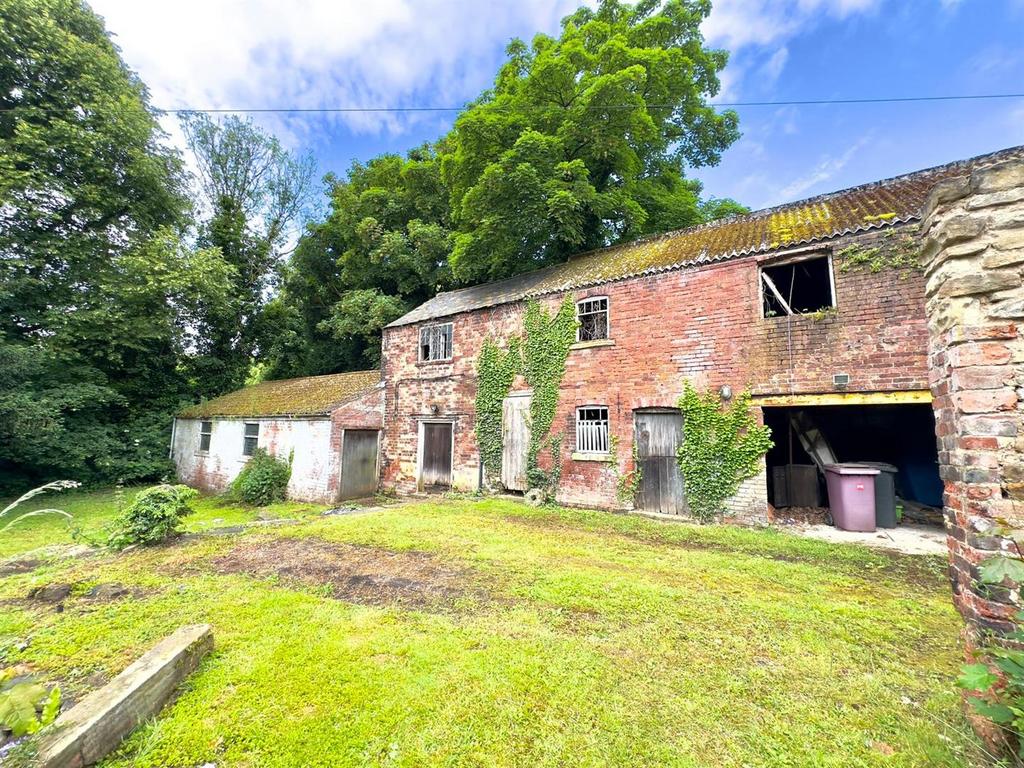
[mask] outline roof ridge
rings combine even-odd
[[[891,185],[911,179],[962,167],[972,166],[990,161],[995,161],[1018,154],[1024,155],[1024,144],[1010,147],[979,155],[917,170],[816,195],[750,211],[743,214],[737,214],[683,228],[668,231],[585,251],[572,255],[564,264],[595,253],[651,243],[681,235],[715,228],[727,223],[735,223],[754,220],[790,209],[811,205],[854,192]]]
[[[381,373],[381,368],[358,371],[350,371],[321,374],[314,374],[306,376],[291,377],[284,379],[265,379],[248,386],[244,386],[240,389],[250,388],[267,384],[276,384],[299,381],[307,379],[323,378],[325,377],[360,374]],[[240,390],[232,390],[233,393]],[[230,392],[223,394],[232,394]]]
[[[442,292],[387,325],[396,327],[529,298],[586,287],[767,252],[783,247],[797,247],[866,231],[904,225],[920,220],[924,195],[944,179],[967,175],[974,169],[1009,159],[1024,159],[1024,145],[1018,145],[741,214],[586,251],[562,262],[497,280]]]

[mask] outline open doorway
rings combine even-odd
[[[766,457],[767,468],[768,498],[778,520],[814,523],[827,522],[829,501],[823,472],[805,447],[805,442],[820,440],[839,462],[881,462],[894,466],[897,515],[901,522],[942,527],[942,485],[939,473],[933,410],[929,404],[898,404],[894,405],[859,405],[764,407],[764,422],[771,428],[775,445]]]

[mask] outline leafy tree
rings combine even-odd
[[[247,120],[232,116],[218,122],[204,114],[194,113],[182,117],[182,125],[198,168],[198,187],[210,217],[199,227],[199,246],[217,248],[226,262],[235,268],[231,304],[206,308],[201,317],[196,352],[191,363],[194,387],[198,394],[214,395],[242,386],[256,357],[266,351],[268,341],[263,316],[269,296],[278,283],[282,253],[293,227],[301,222],[310,204],[315,163],[310,155],[298,157],[284,149],[278,140]]]
[[[493,87],[458,117],[442,157],[443,178],[450,190],[452,214],[457,230],[450,262],[456,279],[465,284],[496,279],[565,260],[574,253],[626,239],[700,223],[723,209],[699,203],[700,183],[683,177],[683,165],[697,167],[718,162],[721,152],[738,137],[737,116],[731,111],[719,113],[707,103],[719,90],[718,72],[726,65],[726,52],[705,48],[699,26],[710,11],[710,0],[643,0],[634,6],[614,0],[602,0],[596,9],[582,8],[563,20],[560,38],[537,35],[530,46],[514,39]]]
[[[216,251],[187,249],[180,237],[187,211],[180,158],[168,148],[140,81],[123,64],[97,16],[78,0],[0,0],[0,405],[0,488],[63,476],[89,482],[152,477],[166,471],[170,413],[187,393],[178,363],[193,339],[197,307],[223,305],[230,271]]]
[[[406,156],[382,155],[365,164],[355,163],[343,180],[329,178],[331,198],[330,212],[325,221],[311,227],[300,241],[287,270],[281,306],[273,314],[280,330],[286,330],[288,342],[276,343],[271,369],[274,375],[329,372],[379,365],[381,329],[413,306],[426,300],[451,283],[447,260],[452,246],[448,222],[448,194],[442,183],[436,150],[424,145]]]

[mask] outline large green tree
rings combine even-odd
[[[705,47],[699,27],[710,11],[710,0],[642,0],[633,6],[616,0],[601,0],[596,9],[582,8],[563,20],[560,38],[538,35],[529,46],[515,39],[492,87],[458,117],[442,158],[443,178],[450,191],[453,222],[457,232],[450,261],[456,279],[464,284],[496,279],[565,260],[571,254],[621,240],[699,223],[722,207],[702,207],[699,182],[684,178],[684,168],[716,164],[722,151],[738,137],[738,118],[732,111],[718,112],[707,101],[719,91],[718,74],[727,61],[726,52]]]
[[[331,372],[380,364],[380,330],[408,309],[428,299],[450,284],[448,261],[452,241],[448,221],[448,193],[441,182],[438,157],[434,149],[424,145],[405,156],[383,155],[365,164],[355,163],[344,179],[329,178],[330,212],[325,221],[309,228],[299,244],[287,270],[283,294],[270,313],[275,323],[271,370],[272,375]]]
[[[208,306],[202,314],[197,348],[191,362],[193,389],[199,395],[216,395],[242,386],[258,356],[266,356],[275,343],[276,316],[265,317],[267,301],[279,282],[283,252],[310,205],[315,164],[310,154],[299,156],[285,149],[276,138],[250,121],[233,116],[217,121],[204,114],[194,113],[182,117],[182,125],[198,169],[197,180],[200,199],[209,216],[199,226],[198,242],[201,247],[215,247],[235,270],[229,306]]]
[[[200,305],[222,305],[232,271],[215,250],[192,250],[181,243],[187,208],[179,156],[168,148],[140,81],[123,64],[97,16],[80,0],[0,0],[0,486],[60,476],[86,481],[145,479],[166,471],[170,413],[189,392],[179,364],[190,346]]]

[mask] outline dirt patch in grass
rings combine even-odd
[[[432,556],[421,552],[398,552],[377,548],[350,545],[306,538],[281,538],[239,544],[227,553],[210,560],[213,571],[224,574],[242,574],[264,578],[274,576],[307,586],[327,588],[331,597],[356,604],[391,605],[438,611],[452,608],[457,601],[464,598],[479,600],[486,596],[482,590],[470,586],[466,572],[443,565]]]
[[[31,572],[45,564],[44,560],[36,558],[27,558],[23,559],[14,559],[0,562],[0,577],[12,575],[17,575]]]

